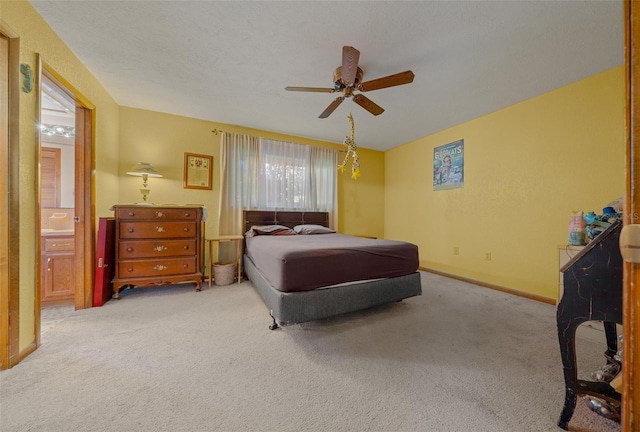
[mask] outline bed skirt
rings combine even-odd
[[[369,281],[307,291],[295,292],[281,292],[272,287],[269,283],[256,268],[251,259],[245,255],[243,258],[244,270],[248,278],[267,306],[272,317],[278,325],[291,325],[361,310],[419,295],[422,293],[420,276],[419,272],[399,277]]]

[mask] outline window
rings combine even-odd
[[[242,234],[243,225],[242,218],[242,210],[325,211],[329,213],[330,224],[334,227],[337,220],[337,150],[259,138],[225,132],[222,139],[221,164],[222,170],[221,201],[219,219],[219,233],[224,234]]]
[[[260,140],[260,194],[259,204],[262,209],[284,209],[299,210],[306,209],[310,210],[317,208],[312,199],[311,188],[311,154],[309,146],[268,140]]]

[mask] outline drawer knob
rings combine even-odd
[[[127,247],[127,252],[133,252],[133,248],[131,247]]]
[[[187,218],[191,216],[189,212],[185,212],[185,217]]]
[[[134,230],[131,226],[129,229],[128,227],[128,232],[130,233],[134,232]]]
[[[159,246],[155,246],[153,249],[154,252],[162,252],[168,249],[166,247],[162,245],[157,245]]]
[[[186,268],[184,269],[188,268],[188,264],[183,264],[183,268]]]
[[[132,272],[133,270],[134,269],[130,267],[128,268],[127,269],[128,272]]]
[[[157,211],[156,213],[156,217],[159,218],[161,218],[165,216],[165,214],[161,211]]]
[[[134,216],[135,214],[135,213],[130,211],[128,214],[128,216]]]
[[[157,265],[153,267],[153,269],[159,271],[166,270],[167,268],[167,266],[163,265]]]
[[[184,248],[184,250],[189,250],[189,245],[185,245]]]
[[[160,226],[156,226],[155,228],[154,226],[154,230],[159,233],[165,232],[165,231],[164,227]]]
[[[184,227],[183,230],[184,232],[188,232],[189,231],[189,227]]]

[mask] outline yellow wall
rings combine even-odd
[[[558,281],[558,246],[568,242],[568,226],[571,215],[578,210],[602,213],[602,208],[625,193],[625,153],[624,70],[619,67],[501,110],[390,150],[385,153],[386,182],[385,237],[413,241],[419,246],[421,266],[553,299],[557,299]],[[464,188],[433,192],[433,148],[464,138]],[[491,252],[491,262],[485,259],[486,252]],[[459,248],[459,255],[453,255],[454,246]]]
[[[0,18],[20,39],[20,63],[29,65],[36,74],[38,52],[44,61],[95,106],[97,119],[95,156],[96,210],[98,216],[105,215],[109,204],[116,199],[118,191],[117,172],[118,148],[117,140],[118,122],[118,108],[115,102],[95,78],[58,37],[27,1],[3,1]],[[19,166],[20,214],[20,335],[19,350],[24,350],[35,341],[34,314],[37,259],[35,255],[36,247],[36,236],[35,195],[37,175],[36,166],[36,110],[39,92],[35,89],[30,93],[20,92]]]
[[[158,204],[204,204],[207,208],[209,217],[206,229],[208,235],[217,234],[216,216],[218,212],[220,184],[220,145],[221,135],[212,133],[213,129],[303,144],[344,149],[344,145],[299,137],[156,112],[126,107],[120,107],[120,158],[118,165],[120,187],[119,204],[140,202],[141,179],[124,174],[128,168],[140,161],[152,163],[165,177],[159,179],[155,178],[149,179],[150,194],[149,201]],[[384,152],[363,149],[359,151],[362,174],[357,180],[351,180],[349,169],[338,176],[339,213],[338,228],[341,232],[382,237],[384,228],[383,219],[384,193]],[[214,177],[212,190],[183,189],[183,164],[185,152],[214,156]],[[345,117],[345,133],[349,126]]]

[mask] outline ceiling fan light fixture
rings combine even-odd
[[[362,82],[363,76],[363,71],[358,65],[360,52],[352,46],[343,46],[342,66],[335,68],[333,75],[333,88],[301,87],[285,87],[285,90],[290,91],[320,92],[331,93],[341,91],[343,96],[337,98],[320,114],[319,118],[327,118],[341,103],[347,97],[352,97],[355,102],[373,115],[377,116],[383,113],[384,109],[376,104],[368,98],[360,94],[354,94],[354,91],[364,92],[412,83],[415,75],[410,70],[364,82]]]
[[[361,83],[363,75],[363,70],[358,66],[357,69],[353,85],[349,86],[342,78],[342,65],[334,70],[334,82],[336,86],[345,87],[352,87],[350,88],[357,87]]]

